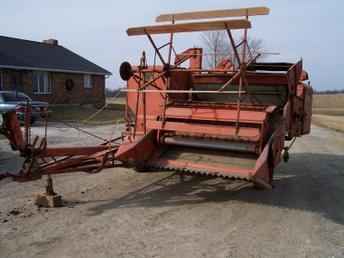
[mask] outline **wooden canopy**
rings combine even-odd
[[[253,7],[251,8],[233,9],[217,10],[207,11],[191,12],[177,13],[165,14],[161,15],[156,18],[156,22],[169,22],[183,20],[209,19],[217,18],[234,17],[243,17],[250,16],[265,15],[269,15],[270,9],[266,7]]]
[[[209,31],[230,29],[246,29],[251,28],[251,24],[248,20],[244,19],[239,19],[235,20],[224,20],[203,22],[199,22],[178,24],[160,25],[140,27],[129,28],[127,31],[128,36],[134,36],[150,34],[155,34],[176,33],[186,32]]]

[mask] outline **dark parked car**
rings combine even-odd
[[[31,117],[31,123],[33,123],[38,119],[44,115],[48,107],[48,102],[32,101],[31,98],[23,93],[14,91],[0,91],[0,113],[9,112],[7,111],[15,110],[20,121],[24,121],[25,115],[25,108],[28,101],[30,102],[32,108]]]

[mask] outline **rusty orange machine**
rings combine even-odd
[[[267,15],[270,10],[266,7],[194,12],[161,15],[156,20],[160,25],[130,28],[126,31],[129,36],[146,36],[154,49],[153,63],[149,64],[144,51],[139,64],[134,66],[125,61],[120,68],[120,74],[123,80],[127,81],[125,114],[126,128],[120,138],[107,141],[98,146],[58,148],[50,148],[44,139],[31,143],[22,136],[14,114],[6,114],[3,130],[13,145],[17,147],[27,159],[24,168],[17,179],[36,179],[43,175],[76,171],[97,172],[104,168],[118,165],[131,166],[139,171],[166,170],[246,180],[253,182],[258,187],[271,188],[274,169],[283,157],[287,161],[289,147],[285,141],[294,142],[295,138],[310,133],[312,96],[312,89],[308,82],[308,74],[303,70],[302,61],[295,63],[277,63],[259,62],[261,55],[251,51],[248,41],[248,31],[251,27],[250,16]],[[177,33],[225,30],[233,55],[222,59],[215,68],[207,69],[203,68],[203,48],[191,48],[179,53],[175,51],[174,40]],[[152,37],[157,34],[166,34],[169,42],[159,47]],[[235,41],[233,30],[243,31],[239,41]],[[53,157],[52,161],[44,162],[48,157]]]

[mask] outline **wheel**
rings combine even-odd
[[[269,166],[269,183],[273,188],[273,183],[274,171],[274,167],[273,166]]]
[[[273,188],[273,179],[274,175],[275,159],[272,146],[272,142],[270,148],[270,149],[268,157],[269,176],[269,183]]]
[[[13,151],[17,151],[18,150],[17,146],[12,143],[10,143],[10,146]]]
[[[147,167],[145,166],[145,162],[135,162],[135,166],[134,167],[135,171],[139,173],[143,173],[148,171]]]

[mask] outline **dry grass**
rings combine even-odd
[[[335,94],[331,95],[314,95],[313,98],[313,107],[317,109],[319,108],[324,109],[340,109],[344,110],[344,94]]]
[[[108,108],[114,110],[119,110],[123,111],[125,109],[126,99],[122,97],[118,97],[120,98],[107,98],[106,101],[107,105],[108,103]]]
[[[312,121],[314,124],[319,126],[328,128],[343,132],[344,132],[344,116],[338,116],[320,115],[313,115],[312,120]]]
[[[323,115],[340,116],[344,116],[344,108],[314,108],[313,106],[313,114]]]
[[[340,116],[344,116],[344,94],[335,94],[333,95],[314,95],[313,98],[313,112],[314,114],[325,115]]]
[[[332,95],[313,95],[313,115],[312,122],[317,125],[320,126],[344,132],[344,94],[336,94]]]
[[[127,100],[123,97],[120,97],[116,98],[107,98],[106,101],[107,103],[114,104],[122,104],[124,105],[126,101]]]
[[[94,117],[91,119],[89,118],[99,111],[94,108],[75,106],[68,106],[64,107],[52,107],[51,112],[49,116],[49,121],[55,121],[74,122],[95,125],[111,124],[123,120],[123,112],[120,110],[109,109],[105,109],[100,112]]]

